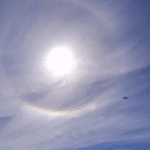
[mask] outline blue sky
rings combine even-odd
[[[150,149],[150,63],[150,2],[147,0],[57,0],[28,0],[24,1],[20,0],[1,0],[0,3],[0,149],[5,150],[109,150],[133,150]],[[128,96],[129,100],[124,100],[122,96]]]

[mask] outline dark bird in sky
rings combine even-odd
[[[129,99],[127,96],[126,97],[122,97],[124,100]]]

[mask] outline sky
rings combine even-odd
[[[141,150],[150,149],[150,45],[150,0],[47,0],[1,0],[0,3],[0,149],[5,150]],[[129,98],[124,100],[125,95]]]

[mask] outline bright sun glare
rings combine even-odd
[[[56,47],[49,52],[48,53],[46,56],[45,61],[45,66],[48,72],[49,70],[53,75],[53,76],[57,78],[62,77],[66,75],[70,75],[73,71],[75,69],[76,63],[73,53],[69,48],[63,46],[57,47]]]

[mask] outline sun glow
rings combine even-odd
[[[58,78],[61,77],[68,75],[71,75],[76,66],[76,62],[72,51],[68,48],[63,46],[59,46],[61,47],[56,47],[51,50],[51,51],[47,53],[45,58],[44,61],[44,66],[45,66],[47,71],[52,73],[54,77]]]

